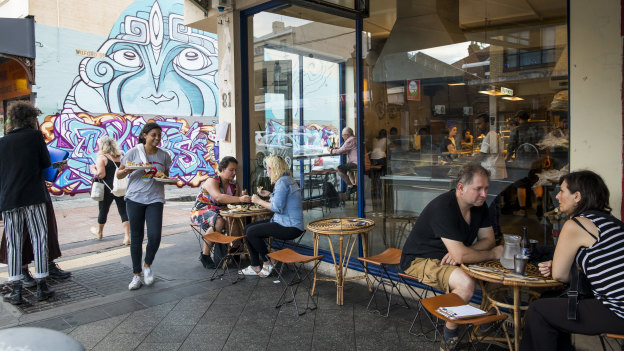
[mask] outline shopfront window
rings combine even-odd
[[[345,160],[340,156],[327,156],[330,147],[338,147],[342,142],[341,129],[348,126],[355,129],[354,55],[355,39],[354,21],[294,6],[257,13],[248,19],[252,33],[253,43],[249,60],[253,62],[249,86],[251,101],[249,114],[250,122],[251,188],[255,190],[259,186],[272,189],[262,160],[269,154],[279,154],[287,161],[302,190],[305,227],[311,221],[330,216],[357,215],[357,203],[344,199],[344,187],[336,173],[336,167]],[[312,246],[312,236],[308,232],[301,242],[305,245]],[[328,247],[326,242],[320,244],[321,249]]]
[[[550,232],[551,224],[542,220],[543,213],[553,208],[554,190],[553,180],[568,167],[568,79],[567,6],[564,0],[548,0],[530,5],[521,2],[512,5],[483,0],[378,2],[371,0],[371,16],[363,21],[369,48],[364,54],[364,140],[373,165],[366,175],[366,216],[378,223],[370,246],[373,255],[388,247],[401,247],[423,208],[434,198],[452,188],[452,182],[460,167],[469,162],[479,162],[493,173],[487,202],[492,206],[491,217],[496,232],[520,234],[522,226],[527,226],[532,237],[543,241],[542,233]]]

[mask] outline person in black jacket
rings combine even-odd
[[[48,260],[47,229],[46,210],[45,206],[47,190],[45,183],[43,170],[51,165],[49,154],[42,134],[37,128],[37,117],[41,112],[28,102],[18,102],[9,109],[9,133],[0,139],[0,208],[5,226],[9,250],[9,276],[8,281],[12,283],[12,292],[4,296],[4,300],[12,304],[22,304],[22,281],[24,277],[21,270],[22,260],[22,235],[24,222],[28,228],[35,258],[35,279],[37,279],[37,296],[40,301],[47,299],[55,293],[47,287],[45,278],[49,275]]]

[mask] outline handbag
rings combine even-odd
[[[114,196],[121,197],[125,196],[127,187],[128,185],[128,177],[123,177],[125,178],[120,179],[115,175],[113,178],[113,187],[111,190],[111,192]],[[114,161],[107,156],[108,159],[112,162],[116,169],[117,170],[119,169]]]
[[[104,183],[100,181],[96,178],[94,178],[92,182],[91,193],[91,198],[96,201],[102,201],[104,197]]]
[[[589,299],[594,297],[590,282],[576,262],[572,263],[570,271],[570,284],[568,290],[563,294],[568,296],[568,303],[567,320],[577,320],[578,316],[578,304],[581,299]],[[580,223],[576,217],[572,218],[572,220],[593,237],[596,237],[590,232]]]

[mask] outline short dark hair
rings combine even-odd
[[[35,107],[29,102],[23,101],[19,101],[12,105],[8,112],[9,120],[9,130],[21,128],[26,128],[37,129],[37,117],[42,113],[39,109]]]
[[[530,119],[530,115],[526,111],[522,110],[520,111],[518,111],[516,115],[520,120],[528,121]]]
[[[485,175],[489,180],[490,175],[490,171],[480,165],[482,164],[472,162],[464,165],[461,167],[455,180],[455,187],[460,183],[466,185],[471,184],[475,174]]]
[[[489,115],[485,113],[481,113],[483,114],[479,114],[475,119],[477,120],[480,119],[484,119],[485,124],[486,123],[489,123],[490,119]]]
[[[145,145],[146,141],[144,134],[150,133],[149,132],[154,129],[159,129],[162,133],[162,127],[155,122],[149,122],[144,125],[138,137],[138,142]]]
[[[219,161],[218,168],[219,172],[221,172],[228,167],[230,163],[234,163],[238,166],[238,162],[235,157],[231,156],[226,156]]]
[[[573,217],[589,210],[596,210],[610,213],[612,209],[609,205],[609,200],[610,194],[608,189],[602,178],[597,174],[589,170],[584,170],[570,173],[561,177],[559,181],[560,186],[565,181],[570,192],[571,193],[579,192],[581,196],[581,199],[571,215]]]

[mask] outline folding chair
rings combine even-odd
[[[278,271],[279,280],[285,285],[285,287],[275,307],[278,308],[288,303],[293,303],[295,307],[296,316],[304,315],[309,310],[311,311],[316,309],[317,305],[312,296],[310,288],[312,283],[309,278],[311,274],[318,265],[323,257],[323,255],[313,256],[302,255],[290,249],[283,249],[268,254],[268,257],[276,261],[281,262],[284,266],[288,267],[288,271],[292,272],[290,281],[286,281],[283,270]],[[306,280],[309,280],[309,286],[306,287],[307,293],[306,307],[300,313],[296,299],[296,295],[300,284]],[[306,273],[303,277],[300,273],[305,264],[314,261],[314,265],[311,270]],[[292,299],[288,300],[285,298],[289,289]],[[313,307],[310,307],[310,299],[312,302]]]
[[[438,323],[429,316],[435,317],[439,320],[446,322],[454,323],[459,325],[466,326],[459,336],[458,343],[451,349],[455,349],[460,343],[467,333],[469,337],[468,341],[473,350],[477,351],[475,344],[481,342],[487,335],[477,336],[469,332],[472,327],[478,327],[484,324],[490,323],[495,324],[495,323],[502,324],[508,316],[504,314],[489,315],[470,318],[456,319],[451,319],[442,314],[437,311],[439,307],[449,307],[465,305],[466,303],[457,295],[453,293],[450,293],[427,298],[421,300],[422,306],[429,312],[427,315],[434,328],[435,335],[434,340],[439,335],[442,342],[446,347],[446,349],[450,349],[438,327]],[[495,328],[491,328],[493,331]]]
[[[395,248],[389,248],[377,255],[368,257],[358,257],[358,259],[364,268],[366,274],[371,276],[376,283],[376,285],[367,306],[367,311],[380,313],[379,314],[384,317],[388,317],[392,301],[392,297],[395,290],[403,300],[406,308],[409,308],[409,305],[399,289],[397,284],[391,279],[387,270],[387,266],[394,265],[399,265],[402,251]],[[386,313],[382,314],[381,310],[378,308],[376,296],[380,287],[382,288],[387,302]],[[369,273],[368,264],[373,264],[379,266],[382,271],[381,275],[377,276]],[[373,301],[375,301],[376,309],[369,309]]]
[[[409,290],[411,295],[417,302],[417,311],[408,331],[411,334],[417,336],[424,336],[428,340],[433,342],[437,341],[435,333],[433,339],[428,339],[427,334],[434,330],[433,328],[425,331],[423,327],[422,322],[419,318],[421,312],[423,308],[421,300],[428,297],[426,296],[431,292],[435,296],[437,296],[435,289],[425,284],[424,294],[419,293],[412,285],[408,283],[408,280],[419,282],[418,278],[405,273],[398,273],[399,277],[403,283]],[[418,320],[420,327],[420,333],[413,332],[414,326]],[[417,297],[417,299],[413,297]]]
[[[234,256],[238,256],[246,254],[246,248],[243,240],[244,236],[230,236],[214,232],[203,235],[202,239],[216,243],[223,244],[229,246],[226,255],[222,257],[216,265],[216,267],[210,279],[211,281],[218,278],[222,278],[225,274],[233,285],[240,280],[245,279],[244,275],[240,273],[240,261],[242,260],[235,261],[236,265],[236,275],[235,279],[232,279],[229,266],[233,260]],[[233,243],[240,242],[238,247],[234,247]]]
[[[614,350],[612,346],[606,339],[609,338],[616,339],[618,343],[619,346],[620,344],[620,350],[624,350],[624,345],[622,345],[622,342],[624,342],[624,335],[606,333],[608,334],[602,334],[599,336],[603,350],[605,351],[607,350],[606,345],[609,345],[610,349]]]

